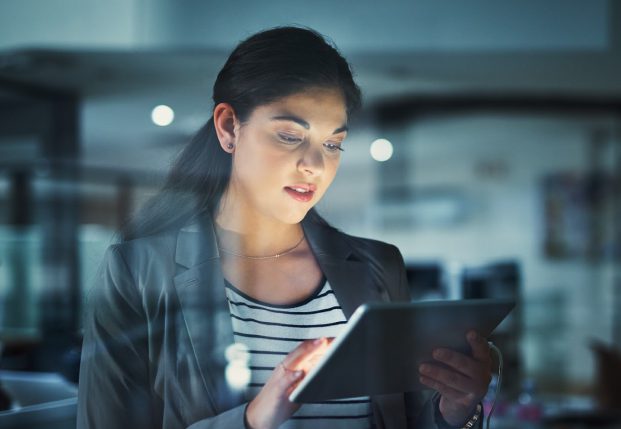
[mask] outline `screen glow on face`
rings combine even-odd
[[[347,134],[347,118],[343,97],[337,90],[322,89],[294,94],[254,109],[250,116],[239,129],[233,159],[231,178],[226,197],[237,214],[242,214],[257,224],[262,220],[292,224],[300,222],[311,208],[319,202],[333,181],[339,165],[343,142]]]

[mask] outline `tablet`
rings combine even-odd
[[[434,361],[431,355],[433,348],[444,347],[470,354],[470,346],[466,339],[467,332],[473,328],[487,338],[515,305],[514,300],[484,299],[451,301],[430,301],[411,303],[369,303],[361,305],[353,314],[341,334],[337,336],[317,363],[289,395],[289,401],[303,403],[321,402],[329,400],[403,392],[428,388],[419,382],[419,364]]]

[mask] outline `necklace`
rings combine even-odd
[[[301,244],[305,237],[303,233],[302,236],[298,242],[292,247],[280,253],[274,255],[264,256],[253,256],[245,255],[238,253],[222,248],[218,244],[218,249],[222,252],[238,257],[243,258],[256,260],[271,259],[280,258],[278,257],[284,256],[292,252]]]

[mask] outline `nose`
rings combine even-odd
[[[323,172],[324,168],[324,158],[321,149],[316,148],[309,145],[301,154],[301,156],[298,162],[298,170],[306,175],[317,176]]]

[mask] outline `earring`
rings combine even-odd
[[[233,149],[235,145],[232,143],[228,143],[227,146],[228,149],[231,150]]]

